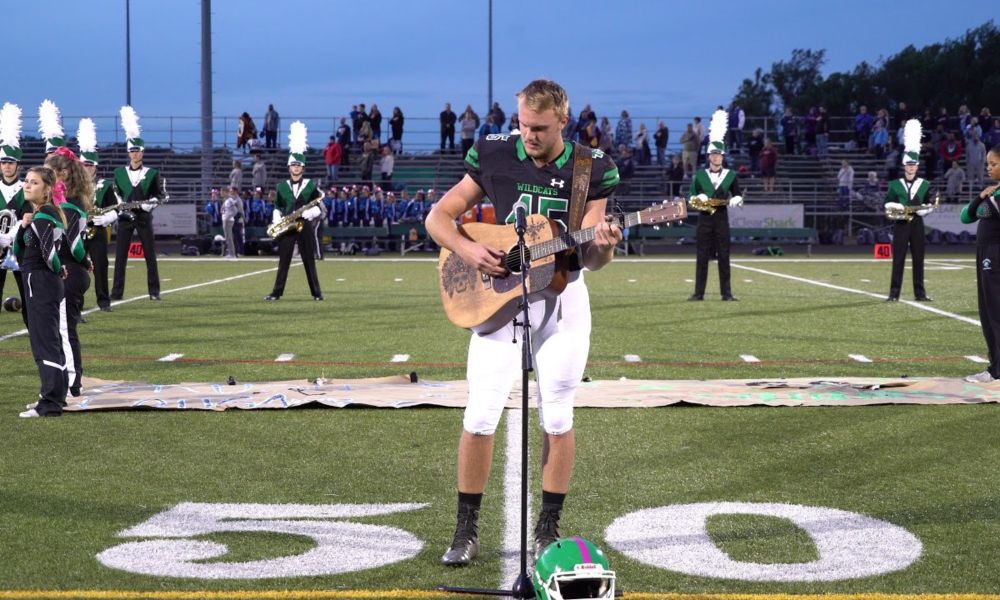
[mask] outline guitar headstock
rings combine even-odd
[[[682,220],[687,217],[687,207],[684,200],[678,199],[676,200],[664,200],[660,205],[654,205],[636,213],[637,220],[636,223],[641,224],[654,225]]]

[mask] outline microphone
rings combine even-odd
[[[517,203],[515,206],[515,232],[520,236],[524,234],[526,229],[526,210],[523,204]]]

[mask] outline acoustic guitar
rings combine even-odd
[[[496,277],[483,274],[443,247],[439,257],[439,286],[446,316],[455,325],[481,333],[489,333],[497,330],[512,320],[519,310],[522,281],[526,276],[521,271],[521,257],[514,225],[497,225],[474,222],[458,226],[459,232],[470,240],[506,251],[503,261],[508,271],[506,276]],[[584,243],[594,239],[594,227],[571,232],[562,231],[559,226],[542,215],[532,214],[526,218],[525,243],[530,267],[526,275],[529,298],[555,296],[562,292],[568,283],[569,252]],[[667,225],[687,217],[687,209],[683,200],[668,202],[615,218],[615,222],[623,229],[639,225]]]

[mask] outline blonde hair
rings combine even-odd
[[[559,120],[567,117],[569,109],[568,95],[560,85],[552,80],[540,79],[531,82],[516,95],[519,101],[523,100],[526,106],[533,111],[541,113],[551,108]]]
[[[80,161],[59,154],[53,153],[46,157],[45,166],[52,169],[57,175],[59,171],[66,171],[68,175],[65,180],[67,198],[73,199],[78,206],[87,212],[93,208],[93,184],[91,179],[84,169]]]

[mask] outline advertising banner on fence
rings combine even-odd
[[[166,202],[153,211],[153,227],[156,235],[193,235],[197,233],[196,207],[194,203],[172,203]]]
[[[735,228],[802,228],[804,224],[804,208],[802,204],[759,204],[745,203],[742,207],[729,209],[730,227]]]
[[[967,231],[972,234],[976,234],[977,223],[969,224],[963,224],[960,220],[960,215],[961,211],[967,204],[942,204],[931,213],[923,217],[925,227],[931,229],[936,229],[943,232],[950,232],[958,234],[963,231]]]

